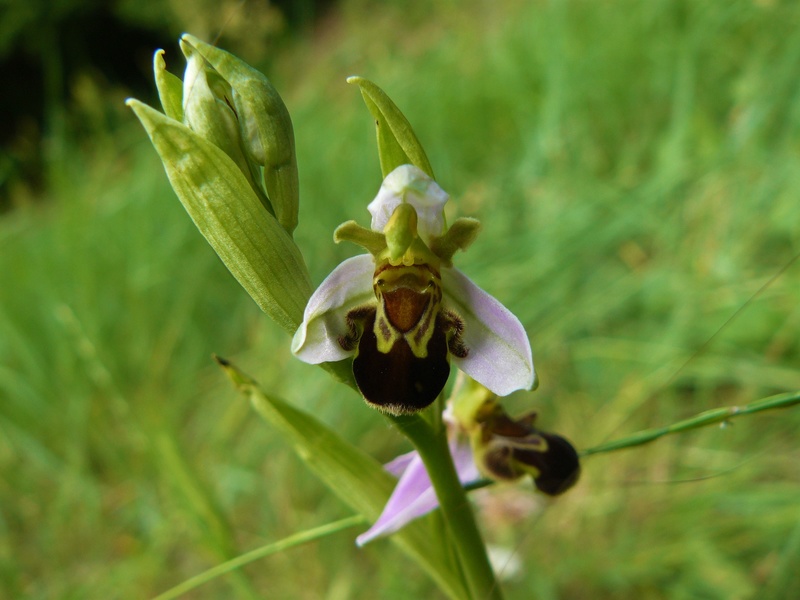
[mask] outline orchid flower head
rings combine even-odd
[[[579,454],[567,439],[557,434],[540,430],[536,426],[536,412],[529,412],[517,418],[513,418],[506,412],[496,395],[475,381],[470,381],[460,387],[458,395],[453,403],[453,418],[469,436],[476,465],[484,476],[499,481],[513,481],[529,475],[539,491],[551,496],[560,495],[572,487],[578,480],[580,473]]]
[[[428,406],[440,394],[449,376],[451,359],[457,367],[498,395],[506,395],[518,389],[531,389],[536,379],[528,336],[517,317],[451,265],[456,251],[466,249],[476,236],[481,225],[474,219],[459,218],[447,229],[443,209],[449,197],[427,173],[412,165],[402,165],[387,175],[375,199],[368,206],[372,218],[370,230],[350,221],[337,228],[333,239],[354,242],[369,252],[344,261],[326,278],[310,298],[292,344],[292,351],[303,361],[314,364],[342,360],[354,355],[353,374],[361,393],[369,403],[391,414],[413,413]]]
[[[513,420],[504,410],[496,396],[475,381],[460,375],[442,417],[447,429],[448,446],[458,478],[462,485],[467,486],[489,481],[514,481],[530,475],[537,489],[548,496],[560,495],[574,485],[579,476],[580,470],[577,453],[568,440],[558,435],[534,428],[535,414],[531,413]],[[385,465],[385,469],[398,478],[398,483],[380,516],[370,529],[355,540],[359,546],[397,531],[413,520],[435,510],[440,504],[419,453],[414,451],[399,456]]]

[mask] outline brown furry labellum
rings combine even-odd
[[[444,388],[450,372],[449,354],[464,358],[467,353],[460,336],[463,326],[461,319],[454,313],[442,307],[442,289],[440,274],[430,266],[424,264],[407,266],[386,264],[376,269],[373,284],[377,305],[366,305],[352,309],[347,315],[348,333],[338,339],[339,343],[345,350],[356,350],[353,371],[358,386],[365,399],[382,410],[394,414],[412,413],[430,405]]]

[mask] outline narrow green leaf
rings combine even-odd
[[[154,75],[157,89],[161,104],[167,116],[178,121],[183,121],[183,111],[182,102],[183,86],[182,81],[178,77],[167,71],[164,56],[165,52],[162,48],[155,52],[153,61]]]
[[[234,276],[262,309],[289,333],[293,334],[301,322],[304,309],[312,290],[310,278],[299,250],[289,235],[265,209],[239,169],[222,149],[201,138],[185,126],[136,100],[130,99],[128,103],[142,123],[160,156],[172,186],[195,224]]]
[[[257,412],[289,442],[311,470],[343,501],[371,521],[377,519],[397,482],[378,462],[307,413],[261,390],[254,380],[223,359],[216,358],[236,387],[249,398]],[[449,554],[443,539],[435,533],[435,518],[423,518],[412,522],[389,538],[394,542],[423,568],[451,598],[460,599],[468,597],[458,566]]]
[[[263,175],[267,195],[279,222],[290,235],[297,225],[299,202],[299,184],[292,122],[288,111],[282,99],[270,82],[264,75],[230,53],[208,44],[189,34],[184,34],[181,39],[195,48],[231,86],[233,93],[232,99],[239,121],[245,148],[249,158],[264,168]]]
[[[368,109],[376,121],[378,148],[382,173],[384,178],[396,168],[404,164],[413,164],[435,179],[432,168],[426,154],[414,132],[409,122],[399,109],[382,89],[372,82],[359,76],[353,76],[346,79],[349,83],[358,85]]]
[[[382,174],[384,178],[396,168],[404,164],[412,164],[411,160],[405,152],[393,134],[383,114],[371,98],[362,91],[362,95],[369,111],[373,116],[375,120],[377,142],[379,158]]]
[[[228,574],[252,562],[297,546],[324,538],[354,526],[366,523],[366,519],[361,515],[349,517],[305,531],[299,532],[281,540],[257,548],[207,570],[156,596],[153,600],[171,600],[207,583],[218,577]]]
[[[209,487],[203,482],[179,448],[174,433],[159,427],[152,432],[153,450],[157,455],[159,468],[164,469],[166,480],[174,484],[175,492],[181,497],[195,518],[196,527],[209,548],[221,560],[226,561],[237,555],[235,536],[232,530]],[[253,599],[259,598],[257,592],[244,572],[237,572],[229,581],[237,597]]]

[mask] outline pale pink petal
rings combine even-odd
[[[451,357],[457,367],[497,395],[504,396],[520,389],[532,389],[535,378],[531,347],[526,332],[519,320],[497,300],[482,290],[457,269],[442,269],[442,279],[446,307],[455,311],[464,321],[463,340],[468,350],[466,358]]]
[[[398,456],[388,463],[384,465],[384,469],[399,479],[412,462],[417,453],[416,451],[412,451]]]
[[[451,441],[449,443],[451,454],[458,477],[462,484],[472,483],[482,479],[482,475],[479,471],[474,461],[472,447],[466,440],[462,441]]]
[[[438,507],[439,503],[421,458],[415,451],[402,456],[402,462],[407,463],[395,489],[377,522],[366,532],[357,537],[356,542],[360,547],[376,538],[388,535],[400,529],[411,521],[432,511]],[[468,443],[451,441],[449,445],[459,479],[464,484],[476,481],[481,477],[473,461],[471,448]],[[391,466],[395,466],[396,459],[387,465],[387,469]]]
[[[338,342],[338,337],[346,333],[346,315],[352,308],[375,300],[372,284],[374,269],[374,263],[371,255],[367,254],[347,259],[336,267],[313,294],[305,309],[303,321],[295,334],[292,343],[292,352],[303,361],[313,364],[342,360],[352,354],[342,349]]]

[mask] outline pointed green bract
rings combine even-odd
[[[171,184],[195,224],[234,276],[262,309],[289,333],[293,333],[302,321],[303,312],[312,289],[307,269],[298,248],[284,228],[266,211],[240,170],[223,150],[203,139],[187,127],[132,98],[128,103],[142,123],[161,158]]]
[[[154,74],[159,98],[165,113],[169,117],[178,121],[183,121],[183,108],[182,103],[183,83],[178,77],[166,70],[166,66],[164,58],[165,51],[159,48],[154,55]]]
[[[379,516],[396,483],[395,479],[375,460],[309,414],[263,391],[254,380],[223,359],[216,358],[236,387],[249,398],[259,415],[291,443],[297,454],[320,479],[347,504],[372,521]],[[452,598],[459,599],[468,597],[461,575],[447,547],[447,539],[438,532],[436,515],[415,521],[393,535],[390,539],[424,568],[444,591]]]
[[[378,147],[382,173],[384,178],[395,169],[404,164],[414,164],[434,179],[433,171],[426,154],[407,119],[383,90],[371,81],[357,76],[348,77],[347,82],[358,85],[368,109],[376,121]]]
[[[197,50],[225,80],[232,89],[232,100],[241,130],[245,153],[250,160],[263,167],[263,179],[267,195],[281,226],[291,235],[297,224],[299,200],[299,185],[292,122],[286,106],[278,93],[266,77],[230,53],[205,43],[190,34],[184,34],[181,39]]]

